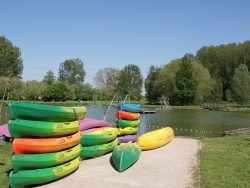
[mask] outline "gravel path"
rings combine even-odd
[[[64,187],[75,188],[81,187],[94,188],[140,188],[138,187],[147,188],[154,188],[158,187],[171,188],[182,188],[193,187],[194,183],[193,174],[194,170],[198,163],[197,154],[200,144],[198,139],[175,137],[170,143],[163,147],[153,150],[147,151],[143,151],[138,161],[128,169],[120,173],[115,170],[110,163],[111,153],[103,156],[92,159],[82,161],[78,169],[70,175],[60,180],[38,187],[55,188],[60,188]]]

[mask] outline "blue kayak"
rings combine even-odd
[[[137,104],[131,104],[126,103],[122,104],[118,106],[118,110],[129,111],[127,112],[132,112],[136,113],[141,112],[141,106]]]

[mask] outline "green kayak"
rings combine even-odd
[[[56,137],[68,135],[75,133],[79,131],[79,125],[80,127],[79,121],[65,122],[55,122],[35,121],[30,120],[14,119],[15,120],[10,119],[8,123],[8,125],[9,131],[11,136],[15,138],[42,137]]]
[[[38,169],[51,167],[62,164],[71,160],[75,158],[80,155],[81,149],[81,144],[79,144],[71,148],[58,152],[39,154],[28,154],[12,155],[12,166],[15,172],[21,170],[25,170]]]
[[[138,127],[140,123],[140,119],[135,120],[131,120],[119,119],[117,122],[117,123],[119,127],[119,128],[132,127]]]
[[[131,141],[127,143],[122,143],[114,148],[111,158],[114,165],[119,172],[121,172],[127,169],[135,163],[139,158],[141,154],[141,150],[139,146],[135,143],[132,143]]]
[[[80,157],[83,159],[91,158],[100,156],[108,153],[112,151],[113,151],[113,149],[117,146],[119,141],[118,141],[117,137],[116,139],[109,143],[105,144],[90,146],[88,146],[82,147],[82,149],[80,153]]]
[[[117,138],[117,130],[116,128],[106,127],[108,128],[103,128],[96,130],[95,130],[91,132],[82,132],[82,137],[80,141],[80,142],[82,145],[83,146],[90,146],[103,144],[108,143],[112,141]]]
[[[127,127],[123,128],[117,128],[118,131],[118,135],[123,135],[136,134],[138,131],[138,127]]]
[[[87,111],[86,107],[82,106],[83,107],[67,107],[50,105],[40,104],[29,103],[23,102],[13,101],[8,103],[8,106],[10,114],[11,119],[19,119],[34,120],[39,121],[60,122],[67,122],[71,121],[80,120],[84,118]]]
[[[48,168],[29,170],[21,170],[16,172],[12,171],[10,172],[9,176],[9,180],[11,188],[21,188],[34,185],[49,183],[50,182],[56,180],[65,176],[69,174],[77,169],[81,161],[80,157],[76,157],[76,158],[72,160],[61,165],[56,166]]]

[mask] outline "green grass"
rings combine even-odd
[[[8,177],[9,173],[12,168],[11,158],[12,154],[12,143],[10,142],[5,142],[5,145],[0,145],[0,182],[1,188],[8,188],[9,186],[9,181]]]
[[[212,188],[216,187],[225,188],[243,188],[250,187],[250,134],[245,134],[247,135],[230,136],[218,138],[201,138],[202,148],[199,154],[200,160],[200,188]]]

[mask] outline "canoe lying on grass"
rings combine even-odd
[[[81,145],[84,146],[90,146],[103,144],[108,143],[116,139],[117,135],[117,129],[115,128],[100,128],[102,129],[95,130],[92,132],[88,132],[86,133],[82,132],[82,137],[80,141]]]
[[[126,103],[122,104],[118,106],[118,110],[121,110],[131,112],[138,113],[142,110],[141,109],[140,105],[135,104],[131,104]]]
[[[92,158],[100,156],[108,153],[112,151],[113,151],[113,150],[118,144],[118,140],[116,137],[116,139],[109,143],[98,145],[90,146],[86,146],[82,147],[82,149],[80,153],[80,157],[83,159]]]
[[[17,138],[39,137],[56,137],[68,135],[75,133],[79,131],[79,121],[65,122],[54,122],[36,121],[17,119],[13,120],[9,120],[8,125],[9,131],[12,137]]]
[[[174,132],[172,128],[168,127],[166,127],[161,129],[160,129],[149,132],[146,133],[138,137],[140,138],[137,139],[137,143],[141,149],[142,150],[149,150],[158,148],[165,145],[170,142],[171,142],[174,136]]]
[[[80,120],[84,118],[87,111],[86,107],[82,106],[83,107],[67,107],[50,105],[38,104],[22,102],[12,101],[14,102],[9,102],[8,105],[9,110],[11,119],[22,119],[39,121],[66,122],[78,120]]]
[[[77,169],[81,161],[80,157],[76,157],[76,158],[68,162],[61,165],[56,166],[48,168],[39,169],[31,170],[26,170],[16,171],[18,172],[11,171],[9,176],[9,180],[11,188],[21,188],[29,186],[47,183],[56,180],[65,176],[69,174]]]
[[[12,166],[15,172],[21,170],[25,170],[38,169],[51,167],[59,165],[69,161],[79,156],[81,151],[81,144],[79,144],[71,148],[58,152],[39,154],[32,154],[12,155]]]
[[[115,166],[118,171],[121,172],[127,169],[135,163],[139,158],[141,154],[141,150],[139,146],[135,143],[130,142],[126,143],[121,143],[120,145],[116,146],[112,153],[111,159]]]
[[[42,153],[53,152],[64,150],[79,144],[81,138],[81,134],[82,133],[78,132],[74,134],[69,136],[56,138],[15,138],[12,144],[13,148],[13,152],[16,154],[38,153]]]

